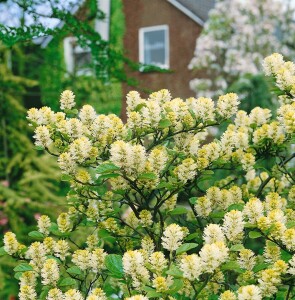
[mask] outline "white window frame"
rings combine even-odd
[[[76,37],[66,37],[64,40],[64,58],[66,66],[67,71],[69,74],[73,74],[75,70],[75,60],[73,50],[74,52],[73,44],[78,41]],[[86,75],[90,75],[92,74],[92,70],[90,68],[87,68],[83,69],[77,70],[76,74],[77,76]],[[89,50],[87,49],[78,48],[77,54],[79,51],[84,52],[90,52],[90,48]]]
[[[159,26],[155,26],[143,27],[139,29],[139,62],[143,64],[144,64],[144,34],[147,32],[162,30],[164,30],[165,36],[165,63],[162,65],[156,65],[154,66],[160,67],[164,69],[169,69],[170,65],[170,61],[169,38],[169,26],[167,25],[157,25]]]

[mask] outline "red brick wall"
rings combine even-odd
[[[139,81],[139,87],[131,87],[124,84],[123,87],[124,104],[125,102],[125,95],[131,90],[142,90],[156,91],[163,88],[169,89],[174,97],[180,97],[185,98],[195,95],[189,88],[189,82],[194,76],[192,71],[188,70],[188,64],[193,56],[196,40],[200,33],[201,27],[195,22],[171,4],[165,0],[123,0],[123,8],[125,16],[126,28],[124,39],[124,43],[125,55],[133,61],[139,62],[139,50],[138,31],[142,27],[161,25],[169,25],[170,69],[174,72],[170,73],[161,73],[157,72],[143,73],[136,71],[128,71],[128,76],[134,78]],[[123,111],[125,106],[123,103]]]

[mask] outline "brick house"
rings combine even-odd
[[[125,25],[124,48],[126,56],[133,61],[154,65],[162,68],[171,70],[171,72],[165,72],[149,71],[142,68],[136,71],[127,70],[127,74],[138,81],[139,85],[136,89],[143,92],[155,91],[164,88],[168,88],[171,92],[173,97],[187,97],[194,96],[194,92],[189,89],[189,81],[195,77],[192,71],[188,69],[188,65],[193,56],[196,41],[208,16],[208,12],[214,6],[215,0],[123,0],[123,10],[125,17]],[[123,87],[123,95],[125,95],[131,90],[135,88],[124,84]]]

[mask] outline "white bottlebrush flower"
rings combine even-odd
[[[281,238],[283,243],[287,248],[289,250],[295,251],[295,230],[294,228],[290,228],[286,230]]]
[[[51,139],[51,135],[49,130],[47,126],[44,125],[36,127],[35,132],[34,139],[35,137],[35,144],[36,146],[40,146],[45,148],[50,146],[52,144],[53,140]]]
[[[62,300],[84,300],[84,298],[80,291],[79,291],[75,289],[72,289],[68,290],[68,291],[64,293],[64,299]]]
[[[177,224],[172,224],[167,227],[166,228],[163,234],[162,239],[162,244],[164,248],[170,251],[173,251],[177,250],[182,243],[185,236],[184,237],[184,232],[181,227]]]
[[[37,298],[37,294],[34,288],[34,287],[26,285],[20,287],[19,295],[19,300],[36,300]]]
[[[64,295],[63,295],[62,291],[57,288],[54,288],[49,290],[47,295],[46,300],[62,300],[64,299]]]
[[[69,214],[65,213],[62,213],[58,216],[57,221],[58,229],[63,233],[70,231],[71,227],[70,217]]]
[[[240,267],[250,271],[252,270],[256,263],[256,259],[255,254],[252,250],[248,249],[242,249],[239,253],[238,264],[239,262]]]
[[[231,292],[233,291],[228,290],[224,292],[220,295],[219,300],[236,300],[237,298],[235,294],[236,293]]]
[[[145,296],[141,295],[137,295],[133,296],[125,299],[128,300],[147,300],[149,299]]]
[[[225,119],[227,119],[233,116],[238,111],[238,107],[239,103],[237,94],[233,93],[229,93],[227,94],[219,97],[219,98],[217,102],[217,110],[219,115]]]
[[[238,300],[262,300],[262,296],[259,287],[258,287],[254,285],[250,285],[246,286],[243,286],[239,288],[238,293]]]
[[[287,273],[292,274],[290,275],[295,275],[295,254],[291,257],[293,258],[289,260],[289,264],[290,266],[287,271]]]
[[[250,115],[249,113],[250,124],[255,124],[258,126],[260,126],[268,122],[268,121],[271,117],[271,110],[267,109],[264,109],[260,107],[255,107],[255,108],[251,110]]]
[[[87,298],[86,300],[107,300],[107,297],[103,290],[100,288],[96,288],[92,290],[90,294]]]
[[[234,242],[241,239],[243,237],[243,233],[244,225],[243,216],[242,212],[236,210],[232,210],[224,215],[224,222],[222,227],[224,232],[226,236],[229,241]]]
[[[132,145],[123,141],[116,141],[111,145],[110,152],[111,155],[110,159],[115,165],[121,168],[125,168],[129,167],[129,160],[132,155]]]
[[[281,282],[280,273],[276,271],[278,270],[272,269],[266,269],[262,271],[261,270],[260,277],[258,280],[259,284],[260,291],[261,289],[261,294],[265,297],[271,297],[278,291],[277,286],[282,283]]]
[[[70,144],[69,148],[69,152],[72,157],[78,162],[80,163],[84,162],[87,158],[89,158],[91,153],[92,147],[91,141],[86,137],[82,137],[75,140]]]
[[[177,166],[174,170],[174,172],[177,177],[181,182],[185,183],[189,180],[192,180],[196,175],[198,166],[192,158],[186,158],[188,159],[184,159],[181,164]]]
[[[149,99],[148,100],[156,101],[160,103],[161,104],[163,104],[167,102],[171,101],[172,98],[170,93],[169,90],[165,89],[162,89],[162,90],[155,92],[149,95]]]
[[[273,53],[273,54],[265,58],[263,62],[263,68],[266,75],[268,76],[277,74],[278,72],[281,68],[284,63],[284,60],[282,55],[277,53]]]
[[[70,248],[68,242],[65,240],[58,240],[58,241],[54,243],[53,249],[54,251],[54,255],[59,258],[63,261],[65,260],[66,256],[70,255],[69,254],[69,250]]]
[[[38,125],[42,125],[43,121],[42,114],[39,110],[40,109],[34,108],[32,108],[28,110],[27,115],[27,119],[31,122],[36,123]]]
[[[141,240],[141,245],[142,249],[148,253],[150,256],[153,253],[155,249],[155,245],[152,239],[148,236],[144,236]]]
[[[205,244],[210,244],[218,242],[225,242],[225,237],[221,227],[219,225],[215,224],[209,224],[204,230],[203,237]]]
[[[26,253],[26,258],[31,260],[30,263],[33,267],[36,272],[40,272],[41,268],[42,268],[44,263],[46,260],[46,250],[45,245],[39,242],[33,242],[29,247]]]
[[[23,272],[19,280],[20,280],[20,286],[26,286],[26,285],[34,287],[37,283],[37,276],[36,272],[28,271],[24,272]]]
[[[69,90],[66,90],[62,92],[60,96],[60,108],[63,110],[69,110],[71,109],[76,105],[75,100],[75,96],[73,92]]]
[[[84,249],[85,250],[79,249],[74,252],[72,256],[72,262],[82,270],[85,270],[91,267],[90,264],[91,254],[88,250]]]
[[[183,257],[180,262],[180,268],[183,272],[183,277],[189,279],[187,280],[193,281],[199,278],[203,271],[206,267],[203,263],[201,258],[197,255],[195,254],[191,254],[193,255],[188,255]]]
[[[212,211],[212,202],[206,197],[199,197],[196,204],[195,204],[194,208],[198,216],[202,217],[203,218],[207,217]]]
[[[38,228],[39,232],[43,233],[44,235],[48,235],[49,233],[49,227],[51,226],[51,222],[49,217],[46,215],[42,215],[38,220]]]
[[[250,198],[248,202],[246,204],[243,210],[243,215],[248,219],[250,223],[253,223],[257,222],[258,219],[263,216],[264,209],[263,204],[258,198],[252,197],[254,198]]]
[[[225,246],[223,242],[216,242],[218,243],[209,244],[205,244],[202,248],[200,252],[200,257],[204,266],[204,271],[209,273],[213,273],[221,264],[227,260],[228,256],[229,249]]]
[[[210,121],[214,121],[215,118],[214,113],[215,108],[214,107],[214,102],[212,99],[208,98],[201,97],[197,99],[192,97],[187,99],[186,102],[188,106],[193,112],[194,113],[197,120],[198,121],[203,122]]]
[[[97,114],[96,113],[94,109],[91,105],[84,105],[80,111],[79,113],[79,117],[83,124],[90,126],[94,120],[95,119]]]
[[[80,120],[76,118],[72,118],[70,119],[64,120],[57,123],[57,127],[60,132],[70,137],[71,140],[80,138],[82,137],[86,134],[88,134],[88,130],[86,126]]]
[[[127,110],[127,115],[128,115],[133,111],[141,104],[145,103],[147,101],[140,97],[140,94],[136,91],[131,91],[127,94],[126,98]]]
[[[132,280],[132,284],[135,288],[140,286],[142,282],[146,282],[149,281],[149,274],[148,270],[144,267],[144,263],[145,263],[143,254],[139,251],[137,250],[133,251],[129,250],[130,251],[125,252],[123,256],[122,263],[123,261],[123,269],[125,274],[131,276]]]
[[[14,233],[10,232],[6,232],[4,236],[4,249],[7,253],[11,255],[15,254],[18,250],[19,246],[19,244]]]
[[[90,259],[90,266],[94,272],[98,272],[105,268],[105,259],[107,255],[107,254],[103,249],[97,248],[91,252]]]
[[[77,166],[77,165],[74,158],[73,158],[69,152],[65,152],[61,154],[58,159],[58,164],[60,168],[62,171],[62,173],[71,174],[75,173]]]
[[[163,253],[161,252],[155,252],[151,254],[149,258],[149,261],[152,267],[155,271],[158,275],[159,274],[167,267],[168,263],[168,262]]]
[[[41,272],[42,284],[47,285],[55,285],[59,279],[59,267],[57,261],[54,259],[47,259],[44,264],[41,270]]]
[[[143,107],[142,107],[141,111],[140,111],[143,118],[142,121],[144,127],[149,127],[156,128],[158,125],[161,119],[161,108],[160,104],[156,101],[147,101],[145,106]]]
[[[150,153],[148,157],[148,160],[150,164],[153,171],[157,174],[161,172],[165,167],[169,157],[168,156],[167,150],[163,147],[155,147]]]

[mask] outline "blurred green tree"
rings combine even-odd
[[[17,76],[12,73],[10,61],[11,50],[1,45],[0,50],[0,118],[1,122],[0,131],[0,217],[0,236],[1,238],[6,230],[14,230],[19,233],[20,238],[24,240],[28,232],[32,230],[41,211],[47,213],[52,216],[56,215],[62,208],[66,191],[66,186],[59,185],[60,174],[59,170],[55,162],[46,154],[36,155],[31,139],[32,130],[28,127],[26,119],[26,110],[23,99],[27,89],[37,86],[36,81]],[[4,260],[0,260],[0,299],[6,299],[15,283],[4,279],[12,276],[6,274],[6,266],[11,262]],[[19,51],[13,51],[15,55]]]

